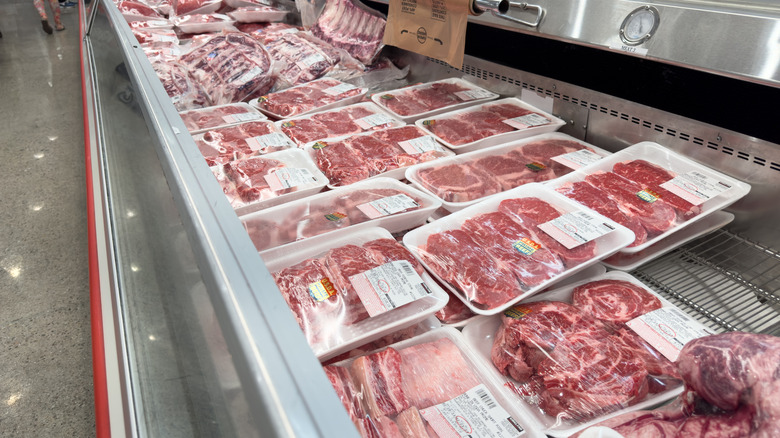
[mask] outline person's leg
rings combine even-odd
[[[51,34],[53,31],[48,21],[44,7],[43,0],[33,0],[33,5],[37,10],[40,16],[42,21],[42,25],[43,29],[46,33]]]
[[[65,29],[61,21],[60,14],[60,9],[59,5],[58,0],[49,0],[50,5],[53,12],[54,17],[54,21],[56,30],[60,31]]]

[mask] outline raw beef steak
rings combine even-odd
[[[410,262],[419,275],[423,273],[424,269],[417,259],[402,245],[393,239],[383,238],[364,243],[363,247],[370,251],[375,259],[384,264],[389,262],[405,260]]]
[[[369,251],[361,247],[354,245],[347,245],[330,250],[325,258],[325,264],[332,276],[331,279],[338,290],[342,292],[348,304],[347,312],[344,316],[344,323],[351,324],[361,320],[367,318],[368,314],[363,306],[357,293],[349,280],[353,276],[382,265],[374,259]]]
[[[258,112],[250,110],[242,104],[235,104],[181,112],[180,115],[186,126],[190,132],[213,128],[230,124],[234,124],[241,120],[254,118],[261,119],[265,117]]]
[[[455,324],[463,321],[475,315],[462,301],[453,295],[450,291],[445,289],[448,295],[448,302],[442,309],[435,313],[436,318],[444,324]]]
[[[273,198],[277,196],[295,191],[295,187],[284,189],[274,192],[268,183],[265,179],[266,176],[286,166],[282,161],[259,157],[250,157],[225,164],[224,168],[225,172],[235,183],[239,194],[244,202],[249,203]]]
[[[360,393],[348,369],[338,366],[325,366],[323,368],[338,396],[348,413],[353,423],[356,423],[365,417],[365,413],[360,401]]]
[[[310,112],[323,107],[346,99],[350,97],[358,95],[364,91],[356,87],[347,87],[345,83],[334,79],[323,78],[311,82],[269,94],[258,99],[257,106],[262,110],[277,118],[289,118],[306,112]],[[334,87],[345,87],[342,92]]]
[[[535,166],[527,166],[530,162],[512,154],[499,155],[489,156],[475,160],[474,165],[496,178],[501,184],[503,190],[509,190],[527,183],[547,180],[551,179],[555,176],[549,168],[539,169]]]
[[[502,190],[500,183],[484,171],[467,164],[451,164],[447,165],[427,168],[419,171],[418,178],[422,185],[444,201],[451,202],[465,202],[498,193]]]
[[[395,415],[414,405],[414,401],[409,399],[405,390],[399,382],[403,382],[403,356],[393,348],[388,348],[380,352],[357,358],[351,365],[351,371],[356,380],[368,413],[371,417],[376,418],[386,415]]]
[[[572,302],[574,306],[598,319],[615,323],[625,323],[639,316],[662,307],[660,300],[643,288],[629,281],[610,279],[605,279],[591,282],[578,286],[573,290]]]
[[[701,213],[701,207],[695,205],[664,188],[661,187],[662,184],[673,179],[676,175],[671,172],[645,160],[640,160],[642,159],[618,163],[613,166],[613,172],[621,176],[637,183],[644,188],[648,188],[658,194],[662,199],[673,207],[677,212],[678,216],[681,221],[687,220]]]
[[[325,174],[331,184],[336,185],[346,185],[369,178],[371,175],[371,170],[363,156],[355,153],[347,142],[328,142],[326,147],[319,149],[315,155],[318,168]]]

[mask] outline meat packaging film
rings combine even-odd
[[[279,151],[291,148],[295,148],[295,144],[280,131],[276,127],[272,122],[265,120],[248,122],[226,127],[212,129],[193,135],[193,140],[209,166],[222,165],[236,160]]]
[[[378,226],[386,229],[392,233],[402,232],[416,227],[424,223],[434,210],[441,206],[437,200],[410,186],[393,179],[380,177],[341,188],[321,193],[239,217],[257,249],[261,252],[282,245],[349,227],[353,232],[363,227]]]
[[[568,277],[613,254],[633,241],[635,237],[630,230],[568,199],[542,184],[531,183],[508,191],[411,231],[404,235],[403,242],[419,258],[429,271],[472,311],[482,315],[493,315],[563,279]]]
[[[169,14],[171,17],[191,15],[210,14],[219,10],[222,5],[222,0],[170,0],[171,5]]]
[[[187,128],[191,134],[198,134],[208,130],[226,127],[235,125],[250,121],[266,120],[266,116],[253,107],[246,103],[241,102],[214,106],[198,109],[183,111],[179,113]]]
[[[468,436],[519,437],[543,437],[539,424],[523,406],[511,402],[500,388],[500,381],[490,372],[488,363],[469,348],[458,330],[451,328],[433,330],[366,355],[325,366],[325,370],[361,436],[408,436],[423,437]]]
[[[415,124],[438,138],[440,142],[457,153],[464,153],[517,140],[544,133],[556,131],[565,125],[564,121],[515,97],[509,97],[462,109],[448,112],[431,117],[416,120]]]
[[[306,336],[315,354],[323,361],[362,345],[414,325],[440,310],[447,302],[447,294],[422,267],[408,250],[395,240],[390,232],[382,228],[371,227],[358,230],[344,229],[263,252],[262,256]],[[326,288],[331,289],[324,294],[319,293]]]
[[[499,95],[460,78],[450,78],[372,94],[371,100],[399,119],[407,123],[412,123],[419,119],[430,117],[446,112],[496,99]]]
[[[180,31],[186,34],[218,33],[228,29],[234,29],[233,25],[237,22],[228,15],[222,14],[211,13],[209,14],[190,14],[182,16],[175,16],[172,20],[176,28]]]
[[[280,8],[268,6],[252,6],[250,7],[240,7],[226,14],[237,22],[242,23],[271,22],[282,21],[289,11]]]
[[[548,181],[569,173],[610,154],[609,152],[565,134],[556,132],[537,135],[529,138],[437,160],[433,162],[415,165],[407,169],[405,173],[406,179],[416,187],[442,200],[443,207],[452,213],[474,204],[494,194],[509,190],[527,183]]]
[[[250,100],[249,104],[254,106],[273,119],[278,120],[320,111],[355,103],[361,100],[368,90],[332,78],[323,78],[292,87]]]
[[[407,125],[314,142],[308,144],[304,147],[318,167],[328,178],[330,188],[345,186],[360,181],[378,177],[386,177],[402,180],[405,172],[409,166],[423,162],[430,162],[454,155],[454,153],[440,145],[433,136],[413,125]]]
[[[587,167],[571,173],[548,183],[550,187],[567,196],[576,199],[632,229],[637,238],[632,245],[621,250],[622,253],[638,253],[715,212],[724,209],[746,195],[750,190],[750,185],[700,164],[652,142],[643,142],[628,147]]]
[[[464,337],[476,353],[492,363],[491,372],[503,381],[502,388],[510,399],[530,410],[549,436],[567,436],[612,417],[661,404],[679,395],[684,390],[679,374],[673,363],[685,343],[690,340],[716,333],[714,328],[704,326],[658,295],[634,277],[624,272],[612,271],[599,276],[555,289],[526,300],[502,314],[477,319],[463,329]]]

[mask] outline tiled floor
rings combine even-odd
[[[41,437],[57,436],[88,437],[95,434],[89,313],[88,267],[83,138],[77,10],[63,10],[62,18],[67,30],[48,35],[43,32],[40,20],[31,0],[3,0],[0,4],[0,134],[0,330],[0,436]]]

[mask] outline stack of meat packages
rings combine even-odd
[[[630,320],[662,307],[660,300],[643,288],[629,281],[614,279],[602,279],[575,287],[570,302],[544,300],[525,303],[509,309],[501,316],[502,322],[494,338],[491,354],[491,360],[500,373],[513,379],[515,392],[530,404],[538,406],[545,414],[558,419],[582,422],[632,405],[644,400],[648,394],[656,394],[679,385],[679,373],[672,363],[624,324]]]

